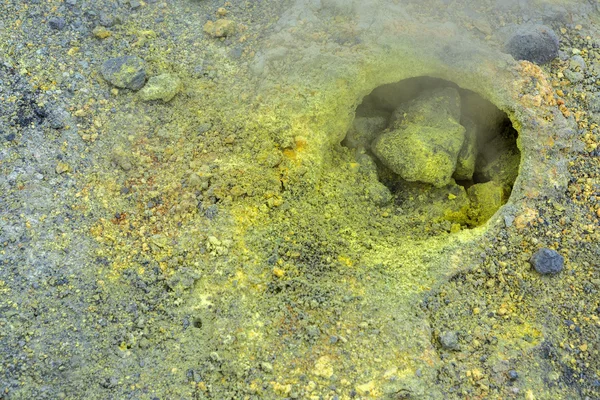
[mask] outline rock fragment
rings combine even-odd
[[[562,271],[564,265],[564,261],[563,257],[559,253],[554,250],[547,248],[541,248],[533,254],[530,260],[531,264],[537,272],[543,275],[556,274]]]
[[[48,21],[48,25],[53,29],[58,30],[62,30],[66,26],[66,22],[64,18],[60,17],[51,17]]]
[[[429,91],[397,109],[392,117],[391,129],[374,140],[371,147],[374,154],[391,170],[409,182],[417,181],[431,184],[437,187],[442,187],[451,183],[453,174],[456,168],[458,155],[465,140],[465,127],[459,124],[460,114],[460,96],[457,90],[452,88],[443,88]]]
[[[136,56],[124,56],[110,59],[104,62],[101,68],[101,73],[105,80],[106,80],[116,87],[137,90],[141,89],[145,82],[146,77],[145,62],[140,58]]]
[[[166,73],[157,76],[151,77],[140,92],[140,98],[145,101],[160,100],[164,102],[168,102],[173,99],[176,94],[181,90],[182,83],[180,78],[173,74]]]
[[[458,336],[456,332],[454,331],[445,331],[440,335],[439,340],[440,343],[444,349],[449,350],[456,351],[460,349],[458,341]]]
[[[226,19],[220,19],[215,22],[211,21],[207,21],[203,28],[204,32],[213,37],[218,38],[230,36],[234,34],[236,30],[236,26],[234,22],[230,20]]]

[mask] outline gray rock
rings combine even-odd
[[[591,94],[587,98],[587,104],[589,111],[594,112],[600,112],[600,92],[599,92]]]
[[[537,272],[543,275],[554,274],[561,272],[564,266],[564,259],[559,253],[554,250],[546,248],[542,248],[533,254],[530,260],[531,265],[534,267]]]
[[[112,27],[115,23],[115,22],[114,18],[110,15],[106,13],[102,12],[104,13],[100,13],[99,18],[99,23],[101,26],[108,27]]]
[[[518,28],[506,45],[506,51],[510,54],[517,60],[524,60],[539,64],[544,64],[549,62],[558,56],[559,46],[559,39],[555,32],[549,27],[544,25],[526,24]]]
[[[62,30],[66,26],[66,22],[64,18],[60,17],[51,17],[48,22],[48,25],[53,29],[58,30]]]
[[[575,70],[579,69],[580,72],[585,72],[587,68],[586,62],[585,61],[581,55],[574,55],[571,59],[569,65],[570,63],[570,69],[575,71]]]
[[[584,78],[584,74],[581,72],[575,71],[568,69],[564,71],[564,75],[567,79],[573,83],[576,83],[581,82]]]
[[[348,132],[345,141],[345,145],[350,148],[369,148],[370,144],[387,125],[387,119],[382,116],[373,116],[371,117],[357,117],[353,122],[352,126]]]
[[[62,108],[57,108],[50,111],[48,115],[47,119],[50,125],[54,129],[61,129],[65,127],[68,119],[71,115]]]
[[[125,88],[133,90],[139,90],[144,85],[146,76],[145,63],[142,59],[136,56],[124,56],[110,59],[103,63],[101,69],[101,73],[104,78],[113,85],[120,88]]]
[[[445,331],[440,335],[439,340],[440,343],[444,349],[456,351],[460,349],[458,341],[458,336],[456,332],[454,331]]]

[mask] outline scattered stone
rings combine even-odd
[[[371,143],[386,126],[388,122],[386,118],[382,116],[375,116],[371,117],[357,117],[353,122],[352,126],[348,132],[345,141],[345,145],[350,148],[369,148]]]
[[[388,204],[392,201],[393,197],[388,187],[387,187],[382,183],[378,181],[371,181],[371,184],[365,188],[367,195],[374,204],[378,206],[384,206]]]
[[[48,21],[50,28],[57,30],[62,30],[66,26],[66,22],[64,18],[60,17],[51,17]]]
[[[110,35],[111,37],[111,32],[109,30],[102,26],[98,26],[94,28],[92,32],[96,38],[103,39],[108,38]]]
[[[165,73],[157,76],[151,77],[140,92],[140,98],[145,101],[162,100],[163,102],[167,102],[173,99],[176,94],[181,90],[182,84],[180,78],[172,74]]]
[[[70,171],[70,167],[69,164],[62,162],[58,162],[55,170],[57,174],[62,174]]]
[[[571,69],[568,69],[563,71],[564,75],[567,79],[573,83],[578,83],[584,80],[584,75],[582,72],[570,70]]]
[[[141,7],[142,4],[141,3],[139,0],[129,0],[129,2],[131,9],[136,10]]]
[[[410,210],[425,220],[434,222],[445,221],[462,225],[466,225],[468,221],[468,214],[470,203],[465,188],[453,182],[448,185],[441,188],[436,188],[424,183],[415,182],[415,183],[406,182],[401,185],[397,191],[398,195],[398,202],[406,209]]]
[[[50,111],[48,115],[47,119],[50,125],[54,129],[60,129],[64,128],[69,117],[68,112],[61,108],[57,108]]]
[[[115,20],[113,17],[106,13],[101,13],[99,17],[99,24],[104,27],[109,28],[107,27],[111,27],[115,24]]]
[[[543,275],[554,274],[561,272],[564,266],[564,259],[559,253],[554,250],[546,248],[541,248],[531,257],[530,262],[537,272]]]
[[[139,90],[144,85],[146,76],[145,63],[142,59],[136,56],[123,56],[106,60],[101,68],[101,73],[104,78],[113,85],[120,88],[125,88],[133,90]]]
[[[506,50],[517,60],[525,60],[541,65],[549,62],[558,56],[559,46],[559,39],[555,32],[548,26],[542,25],[527,24],[520,27],[509,40],[506,46]]]
[[[575,70],[579,69],[580,72],[585,72],[587,68],[586,62],[585,61],[581,55],[574,55],[571,59],[569,65],[570,65],[570,69]]]
[[[206,208],[205,215],[209,220],[212,220],[217,217],[218,213],[218,207],[216,204],[212,204]]]
[[[265,372],[269,373],[273,372],[273,366],[271,363],[267,362],[262,362],[260,365],[261,369]]]
[[[322,378],[329,379],[333,375],[334,371],[332,364],[332,360],[327,356],[322,356],[316,361],[315,366],[313,370],[313,374]]]
[[[458,336],[456,332],[454,331],[445,331],[440,335],[439,340],[440,343],[444,349],[448,350],[457,351],[460,349],[458,340]]]
[[[226,19],[220,19],[215,22],[211,21],[207,21],[203,28],[204,32],[213,37],[219,38],[224,37],[230,36],[234,34],[236,30],[236,26],[234,22],[230,20]]]
[[[124,150],[120,148],[117,148],[113,150],[112,159],[112,161],[123,170],[125,171],[129,171],[133,166],[130,157]]]

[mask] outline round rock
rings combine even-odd
[[[544,275],[553,274],[559,273],[563,269],[564,265],[564,259],[559,253],[554,250],[546,248],[542,248],[535,252],[531,258],[530,262],[537,272]]]
[[[524,60],[539,64],[544,64],[551,61],[558,56],[559,46],[559,39],[555,32],[550,28],[544,25],[527,25],[520,26],[509,40],[506,46],[506,50],[510,54],[517,60]]]
[[[146,77],[145,64],[144,60],[136,56],[124,56],[110,59],[104,62],[101,68],[101,73],[104,78],[113,85],[120,88],[125,88],[133,90],[138,90],[144,85]]]

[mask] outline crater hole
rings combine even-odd
[[[517,146],[517,132],[507,114],[475,92],[461,88],[453,82],[431,77],[417,77],[378,87],[369,94],[357,108],[355,118],[342,144],[351,149],[362,173],[367,196],[379,206],[393,204],[397,213],[412,217],[413,225],[435,224],[450,232],[476,227],[484,223],[508,200],[519,171],[520,152]]]

